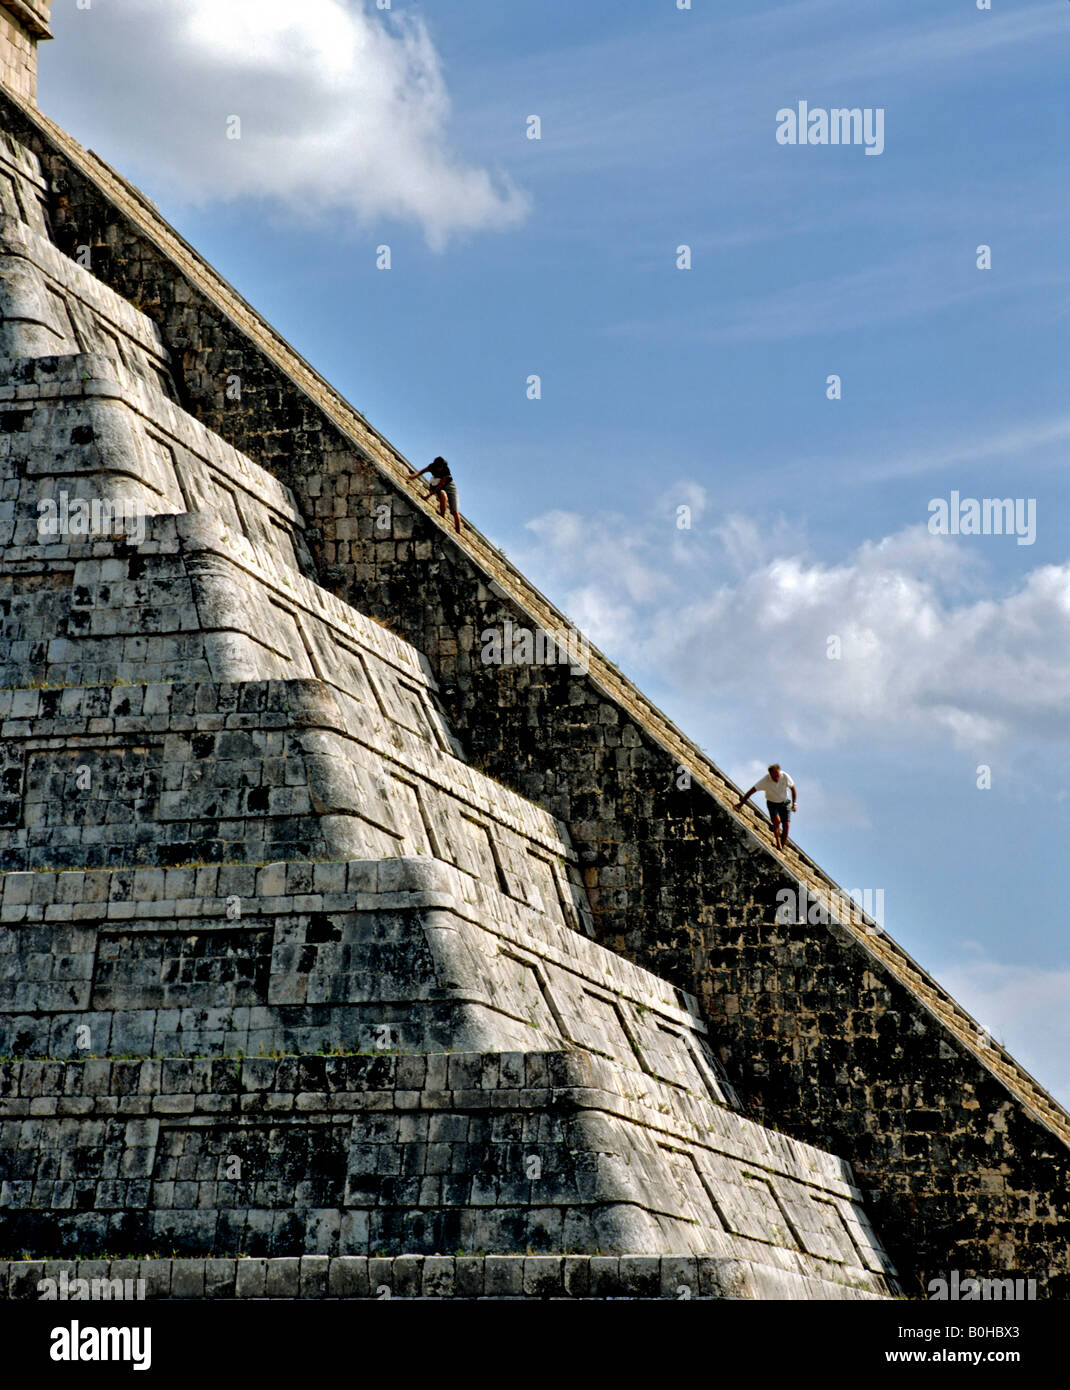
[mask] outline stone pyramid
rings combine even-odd
[[[37,111],[27,68],[49,6],[0,5],[23,43],[7,42],[0,108],[0,601],[0,1275],[9,1296],[36,1296],[39,1280],[144,1279],[152,1296],[298,1296],[884,1298],[942,1268],[989,1273],[1026,1266],[1056,1290],[1067,1276],[1067,1115],[872,922],[844,912],[829,880],[799,851],[777,855],[760,818],[730,813],[731,784],[597,652],[577,668],[568,623],[472,528],[457,539],[405,492],[405,462],[162,221],[149,201]],[[478,634],[508,623],[546,635],[543,665],[481,663]],[[827,895],[826,915],[785,922],[776,907],[783,886]]]

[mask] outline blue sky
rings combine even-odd
[[[1063,1],[923,0],[721,4],[650,1],[361,5],[354,0],[95,0],[87,10],[56,0],[55,42],[41,53],[40,106],[149,193],[183,234],[413,461],[450,457],[465,512],[730,774],[746,785],[775,756],[800,783],[799,841],[846,887],[884,889],[887,928],[1054,1092],[1070,1103],[1070,950],[1065,922],[1070,624],[1067,183],[1065,75],[1070,63],[1070,7]],[[884,109],[886,148],[778,145],[776,112],[798,104]],[[929,501],[961,496],[1036,499],[1036,539],[929,534]],[[826,398],[829,375],[842,377],[842,400]],[[390,245],[391,270],[376,269],[378,246]],[[978,246],[991,246],[991,270],[977,269]],[[678,246],[690,246],[692,269],[677,269]],[[541,377],[542,399],[526,397],[529,375]]]

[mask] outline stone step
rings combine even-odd
[[[877,1284],[823,1279],[765,1264],[712,1256],[670,1255],[460,1255],[377,1257],[311,1255],[292,1258],[34,1260],[0,1263],[0,1298],[37,1301],[45,1297],[61,1301],[106,1297],[112,1300],[268,1299],[365,1300],[403,1299],[556,1300],[663,1300],[820,1299],[869,1300],[889,1297]]]

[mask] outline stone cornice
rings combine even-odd
[[[35,39],[51,39],[53,36],[49,27],[51,0],[0,0],[0,7],[12,14]]]

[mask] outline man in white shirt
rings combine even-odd
[[[771,764],[768,769],[767,775],[759,780],[735,805],[738,812],[759,789],[766,794],[767,809],[772,825],[774,837],[778,848],[785,848],[789,837],[790,817],[797,808],[796,786],[791,777],[781,769],[779,764]]]

